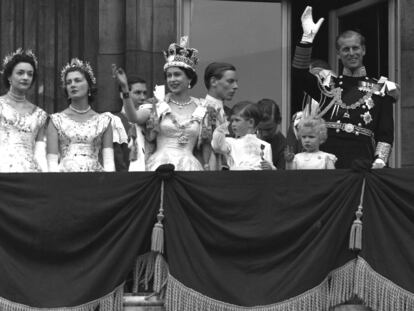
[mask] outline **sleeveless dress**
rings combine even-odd
[[[0,99],[0,172],[41,172],[40,168],[34,157],[34,149],[36,138],[40,129],[45,125],[47,118],[46,112],[38,107],[35,107],[31,113],[23,114],[18,113],[12,106],[7,103],[8,99],[2,96]]]
[[[60,158],[59,167],[59,171],[64,172],[96,172],[103,171],[103,167],[99,160],[99,156],[102,146],[102,138],[105,131],[111,123],[111,116],[107,113],[97,114],[85,121],[81,122],[73,120],[64,112],[52,114],[50,117],[58,133]]]
[[[178,171],[193,171],[204,170],[198,159],[193,154],[194,149],[198,141],[201,129],[201,122],[207,110],[197,99],[193,98],[193,101],[198,105],[192,114],[190,118],[184,119],[174,113],[166,102],[161,102],[157,104],[157,112],[160,117],[159,132],[156,141],[156,150],[148,159],[146,165],[147,171],[153,171],[163,164],[173,164]]]

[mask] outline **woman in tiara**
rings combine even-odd
[[[202,133],[202,123],[207,111],[200,100],[190,96],[189,91],[197,83],[197,75],[195,71],[195,66],[198,61],[197,55],[198,51],[187,47],[187,41],[184,37],[179,45],[174,43],[170,45],[168,51],[164,52],[166,59],[164,70],[167,85],[170,91],[164,98],[164,93],[154,95],[159,101],[149,110],[145,104],[142,109],[135,111],[132,101],[128,97],[128,87],[126,75],[122,69],[114,67],[113,72],[114,76],[118,81],[123,93],[125,110],[130,121],[142,125],[146,124],[147,132],[151,126],[156,133],[156,150],[148,159],[146,163],[146,169],[152,171],[162,164],[173,164],[176,170],[187,171],[203,170],[203,166],[194,155],[195,148],[200,145]]]
[[[96,94],[96,80],[90,64],[75,58],[63,68],[61,75],[61,80],[64,91],[69,103],[68,108],[59,113],[51,114],[47,133],[47,156],[49,171],[56,172],[84,172],[115,171],[114,163],[111,118],[110,113],[104,113],[100,114],[91,109],[90,104]],[[102,165],[100,159],[100,154],[102,154]]]
[[[28,101],[26,97],[29,90],[35,82],[37,75],[37,59],[32,51],[20,49],[5,57],[3,64],[3,84],[9,90],[6,94],[0,97],[0,172],[34,172],[47,171],[46,157],[45,130],[45,125],[47,118],[46,112]]]

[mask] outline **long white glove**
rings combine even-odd
[[[48,171],[51,172],[59,172],[58,161],[58,156],[57,154],[53,154],[49,153],[48,155],[47,153],[47,157]]]
[[[42,141],[37,141],[35,142],[34,151],[34,157],[40,168],[42,172],[48,172],[48,166],[46,158],[46,142]]]
[[[303,35],[301,41],[301,42],[312,43],[320,27],[324,20],[324,18],[320,18],[317,23],[314,23],[312,13],[312,7],[308,6],[307,6],[304,11],[301,17],[302,27],[303,31]]]
[[[114,156],[114,152],[113,148],[107,147],[102,149],[102,154],[104,171],[109,172],[114,172],[115,170]]]
[[[381,159],[378,158],[373,162],[372,167],[374,169],[381,169],[385,167],[386,166],[385,162]]]

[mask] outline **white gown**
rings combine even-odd
[[[64,172],[96,172],[103,171],[103,167],[99,160],[99,156],[102,146],[102,138],[105,131],[111,124],[111,116],[107,113],[97,114],[85,121],[81,122],[73,120],[64,112],[52,114],[50,117],[58,133],[60,158],[59,165],[59,171]]]
[[[205,114],[206,110],[201,104],[196,107],[190,118],[185,119],[173,113],[167,103],[163,102],[156,105],[161,117],[160,122],[160,129],[156,141],[156,150],[148,159],[146,164],[147,170],[152,171],[156,170],[161,164],[173,164],[178,171],[195,171],[204,170],[198,159],[194,156],[193,152],[199,137],[201,129],[201,122]],[[195,103],[199,103],[195,98]]]
[[[35,107],[31,113],[21,114],[10,105],[7,98],[3,96],[0,100],[0,172],[41,172],[40,167],[34,156],[34,149],[36,138],[40,129],[45,125],[47,118],[47,113],[38,107]]]

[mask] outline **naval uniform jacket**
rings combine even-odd
[[[335,168],[349,168],[355,159],[362,159],[373,162],[375,158],[375,150],[378,143],[391,147],[394,139],[393,104],[396,100],[387,94],[383,95],[379,92],[380,88],[376,80],[367,78],[364,66],[357,71],[361,74],[355,77],[348,76],[344,74],[333,78],[330,87],[324,89],[317,77],[309,72],[311,57],[312,45],[299,43],[295,52],[292,71],[293,81],[302,86],[304,91],[321,104],[319,108],[321,116],[326,122],[328,130],[328,138],[326,143],[321,146],[321,150],[334,154],[339,158]],[[332,93],[326,91],[336,89],[341,91],[340,101],[332,103],[333,97]]]

